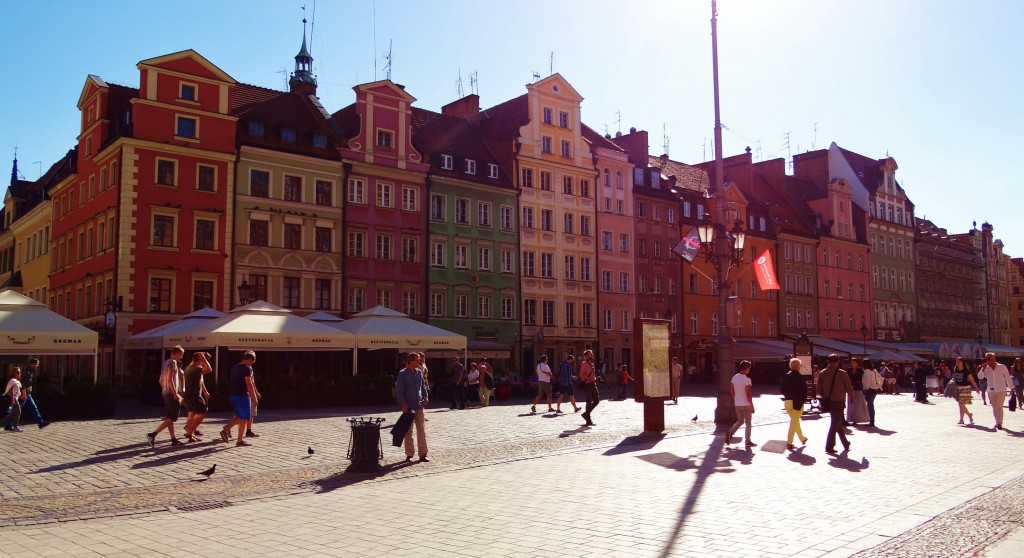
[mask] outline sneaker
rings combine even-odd
[[[154,433],[147,433],[146,435],[148,443],[150,444],[151,448],[155,448],[155,440],[156,434]]]
[[[176,438],[172,438],[170,445],[173,446],[179,446],[183,445],[183,442]]]
[[[249,429],[246,433],[245,437],[250,438],[255,438],[260,437],[260,435],[250,430]]]
[[[536,408],[535,406],[531,406],[531,413],[536,413]]]
[[[39,422],[38,428],[41,429],[42,429],[50,425],[50,422],[44,421],[40,423]]]
[[[24,430],[19,427],[13,427],[12,430],[12,432],[24,432],[22,431]]]
[[[548,412],[555,412],[555,409],[554,409],[550,407],[548,408]]]
[[[748,439],[745,443],[746,447],[752,447],[757,446],[757,444],[749,440]]]
[[[197,438],[202,438],[204,435],[201,431],[197,430],[193,432],[193,436]]]
[[[229,434],[227,430],[223,429],[220,432],[220,436],[221,440],[225,443],[229,443]]]
[[[236,446],[239,447],[247,447],[252,445],[248,442],[244,440],[241,440],[236,442]]]

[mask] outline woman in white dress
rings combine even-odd
[[[863,385],[864,370],[860,366],[860,361],[855,358],[851,358],[851,364],[849,374],[854,390],[854,397],[848,403],[846,420],[851,424],[864,423],[870,423],[870,417]]]

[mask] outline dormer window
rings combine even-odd
[[[451,155],[443,154],[441,156],[441,168],[445,170],[452,170],[453,166],[453,158]]]
[[[327,139],[325,135],[317,133],[313,135],[313,143],[314,147],[319,148],[327,148]]]
[[[197,101],[196,96],[197,90],[195,85],[191,84],[181,83],[180,86],[179,98],[183,100],[190,101]]]
[[[393,149],[393,134],[391,131],[383,130],[377,130],[377,137],[376,146],[388,149]]]
[[[471,159],[465,159],[465,172],[468,174],[476,174],[476,161]]]
[[[498,165],[496,164],[488,164],[488,177],[491,178],[498,178]]]
[[[292,144],[296,144],[296,132],[294,128],[284,127],[281,132],[281,138],[285,143]]]
[[[183,116],[177,116],[176,121],[176,136],[181,138],[196,139],[198,130],[198,121],[194,118]]]
[[[264,127],[261,122],[253,121],[248,122],[248,131],[249,135],[257,137],[262,137],[264,134]]]

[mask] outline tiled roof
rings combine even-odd
[[[357,107],[354,103],[337,111],[331,115],[330,120],[335,129],[337,134],[342,138],[350,139],[358,135],[360,128],[360,118],[357,111]]]
[[[766,208],[769,216],[780,232],[798,235],[814,236],[813,230],[803,214],[799,211],[785,192],[785,184],[772,184],[762,173],[754,172],[754,178],[753,193],[760,199]]]
[[[448,116],[428,110],[412,107],[412,143],[431,165],[431,173],[505,187],[512,187],[512,182],[507,172],[499,172],[497,179],[489,178],[487,164],[498,164],[498,159],[488,148],[473,125],[466,119]],[[452,155],[454,164],[452,169],[442,169],[440,163],[442,154]],[[475,174],[465,173],[465,163],[467,159],[475,161],[477,165]]]
[[[617,152],[626,153],[623,149],[585,124],[582,124],[581,129],[582,136],[595,148],[602,148]]]
[[[872,193],[881,185],[883,177],[880,167],[884,164],[882,160],[872,159],[837,146],[840,152],[850,166],[857,174],[864,186]]]
[[[231,114],[239,118],[237,136],[240,144],[257,146],[287,152],[322,158],[337,158],[335,135],[317,101],[297,92],[285,92],[239,83],[231,88],[229,107]],[[263,136],[251,135],[249,125],[253,121],[263,125]],[[295,131],[295,142],[284,142],[283,131],[286,127]],[[322,134],[326,139],[326,147],[315,147],[313,143],[314,134]]]
[[[675,177],[675,188],[681,188],[700,193],[705,193],[710,183],[709,174],[700,168],[672,160],[667,157],[648,156],[648,163],[650,167],[659,171],[662,176],[667,178]]]

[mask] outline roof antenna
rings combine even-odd
[[[621,111],[616,111],[617,118],[616,122],[617,126],[617,132],[620,136],[621,134]]]
[[[471,93],[475,94],[479,94],[478,87],[477,71],[473,71],[469,76],[470,82],[470,89]]]
[[[532,75],[533,77],[533,82],[537,82],[540,78],[540,73],[537,71],[533,71]]]
[[[785,141],[783,146],[787,151],[787,157],[789,160],[790,173],[793,171],[793,165],[791,153],[791,147],[790,140],[791,132],[787,132],[783,134]]]
[[[388,52],[384,58],[387,62],[384,69],[386,73],[386,79],[390,81],[392,76],[392,48],[393,40],[389,40],[389,48]]]
[[[553,67],[554,59],[554,51],[550,51],[549,58],[549,75],[553,75],[554,73]]]
[[[376,27],[376,0],[374,0],[373,5],[373,51],[374,73],[374,81],[377,81],[377,68]]]
[[[814,124],[814,139],[812,143],[812,151],[816,149],[817,132],[818,128],[818,124],[816,121]]]
[[[667,133],[667,128],[665,123],[663,123],[663,153],[667,155],[669,154],[669,137]]]
[[[463,97],[463,85],[461,75],[461,68],[459,68],[458,71],[456,83],[457,94],[457,98],[460,99]]]

